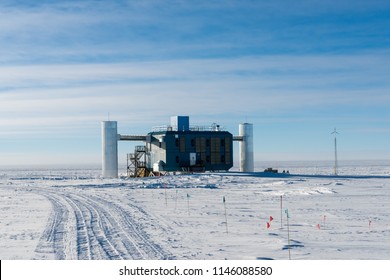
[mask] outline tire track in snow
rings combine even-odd
[[[110,209],[101,209],[107,216],[111,216],[115,220],[119,222],[118,227],[122,228],[121,229],[122,240],[130,240],[132,244],[136,247],[138,252],[140,252],[140,258],[134,258],[137,259],[173,259],[172,255],[164,250],[157,244],[152,241],[146,233],[142,229],[140,223],[133,218],[129,211],[127,211],[116,203],[107,201],[99,197],[94,197],[94,201],[99,203],[100,205],[109,206]],[[143,216],[147,216],[144,219],[146,220],[150,218],[144,210],[134,205],[128,205],[135,211],[141,212]]]
[[[64,221],[66,221],[67,212],[66,207],[50,196],[43,195],[48,199],[52,205],[53,209],[49,217],[47,225],[41,237],[38,245],[35,251],[38,259],[44,258],[48,255],[53,255],[53,259],[65,259],[63,240],[64,238],[62,229]]]
[[[106,215],[102,215],[102,211],[99,211],[100,209],[96,207],[90,199],[77,195],[78,196],[67,194],[66,197],[75,204],[84,218],[86,222],[84,223],[87,230],[87,237],[90,242],[87,242],[89,254],[88,259],[112,259],[117,260],[126,258],[126,256],[117,249],[117,244],[113,243],[112,234],[114,232],[114,228],[107,220]]]
[[[37,248],[38,258],[48,258],[50,254],[54,254],[54,259],[171,259],[172,255],[164,250],[158,245],[143,231],[139,221],[132,217],[129,211],[126,211],[122,206],[94,195],[89,196],[74,192],[75,189],[43,188],[36,192],[43,195],[51,202],[53,209],[39,244]],[[147,217],[147,213],[133,205],[134,210],[140,212]]]
[[[91,246],[90,236],[88,233],[87,223],[85,215],[77,204],[66,196],[62,196],[66,199],[67,202],[72,208],[74,212],[76,217],[77,247],[77,259],[88,260],[92,259],[92,250]]]
[[[76,255],[74,248],[76,241],[74,219],[72,209],[62,197],[50,192],[44,192],[40,190],[36,193],[45,197],[49,200],[52,205],[52,211],[48,219],[47,225],[35,250],[37,259],[44,259],[48,258],[61,259],[74,259]]]

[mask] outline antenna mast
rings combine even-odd
[[[333,132],[330,134],[334,134],[335,135],[334,142],[335,158],[334,171],[334,175],[338,175],[338,170],[337,172],[338,167],[337,154],[337,134],[339,134],[336,129],[336,127]]]

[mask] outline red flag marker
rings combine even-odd
[[[318,224],[316,225],[317,229],[320,229],[320,224]]]
[[[270,224],[268,221],[266,224],[267,225],[267,229],[269,229],[271,225]]]
[[[271,216],[270,215],[269,221],[272,222],[273,221],[273,217]]]

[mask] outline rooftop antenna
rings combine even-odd
[[[330,134],[334,134],[334,142],[335,156],[334,173],[334,175],[338,175],[338,171],[337,170],[338,166],[337,155],[337,134],[339,134],[336,129],[336,127],[333,132]]]

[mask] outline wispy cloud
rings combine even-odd
[[[289,7],[284,1],[226,1],[222,4],[218,1],[65,1],[40,1],[34,4],[25,5],[21,2],[10,1],[0,4],[0,38],[2,45],[0,52],[0,61],[11,63],[48,60],[52,61],[129,60],[148,58],[207,57],[293,53],[302,53],[359,51],[366,48],[375,49],[385,48],[388,43],[385,38],[389,35],[388,31],[390,6],[387,1],[356,1],[351,6],[349,1],[326,2],[322,1],[296,1]]]
[[[386,74],[389,66],[381,62],[387,59],[387,55],[343,56],[296,56],[250,57],[226,59],[182,60],[127,63],[48,65],[8,66],[0,67],[0,81],[3,88],[0,92],[2,101],[0,105],[0,116],[3,120],[2,125],[12,125],[19,128],[44,125],[48,129],[68,124],[77,127],[77,123],[87,119],[106,116],[107,112],[111,112],[121,119],[147,119],[150,115],[166,117],[167,112],[208,115],[217,115],[231,112],[233,116],[246,115],[277,114],[281,111],[292,111],[301,110],[311,112],[327,106],[352,106],[358,108],[362,106],[381,106],[390,101],[387,91],[382,88],[390,86]],[[32,121],[24,121],[17,116],[22,116]],[[5,121],[12,116],[14,121]]]
[[[145,126],[166,123],[169,115],[179,114],[194,115],[200,121],[220,121],[223,126],[235,127],[238,119],[249,117],[251,121],[267,125],[267,120],[285,130],[294,125],[313,124],[306,129],[316,129],[315,122],[330,127],[339,121],[356,129],[365,119],[364,128],[372,126],[374,131],[386,131],[386,105],[390,101],[388,76],[390,65],[389,41],[390,5],[387,1],[340,1],[300,0],[289,6],[283,1],[213,1],[5,1],[0,2],[0,136],[8,141],[37,137],[50,139],[99,136],[99,122],[109,114],[123,126],[140,133],[145,132]]]

